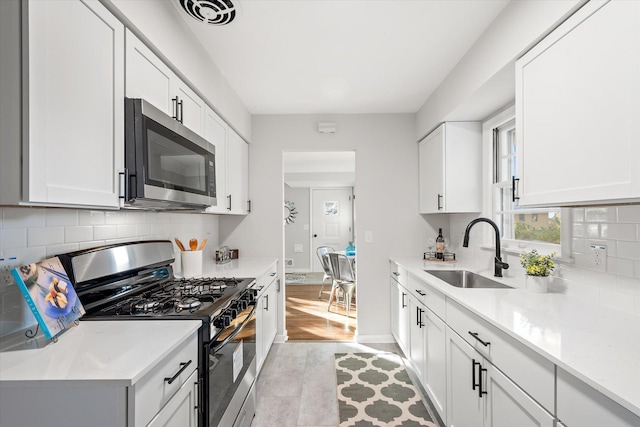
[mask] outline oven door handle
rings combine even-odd
[[[236,337],[244,328],[249,321],[251,320],[255,313],[256,309],[256,305],[253,305],[250,312],[240,326],[236,328],[233,332],[217,345],[214,346],[212,350],[214,354],[219,351],[223,347],[230,341]]]

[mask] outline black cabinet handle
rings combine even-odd
[[[179,99],[176,95],[176,97],[171,99],[172,101],[172,106],[173,111],[172,118],[178,121],[179,121],[179,111],[178,113],[179,106],[178,108],[179,103]]]
[[[169,384],[172,384],[180,375],[192,362],[192,360],[187,361],[189,362],[181,362],[180,365],[181,367],[177,373],[172,377],[167,377],[163,380]]]
[[[475,388],[480,386],[480,383],[477,383],[476,380],[476,366],[480,367],[481,365],[481,363],[475,361],[475,359],[472,359],[472,390],[476,390],[477,389]]]
[[[514,176],[512,176],[512,202],[515,202],[520,199],[519,198],[516,194],[517,183],[519,182],[519,178],[517,178]]]
[[[250,213],[251,211],[251,200],[248,200],[247,203],[247,212]]]
[[[427,296],[425,295],[427,294],[422,291],[418,289],[416,289],[416,291],[419,295],[423,296]]]
[[[484,341],[480,338],[479,337],[477,332],[473,332],[469,331],[467,332],[472,336],[478,341],[485,346],[485,347],[490,345],[490,342]]]
[[[483,372],[486,373],[487,371],[487,369],[482,368],[480,364],[479,375],[479,396],[481,399],[484,394],[488,394],[486,390],[485,392],[483,389]]]
[[[417,306],[418,313],[417,311],[418,317],[418,325],[420,328],[424,327],[423,318],[422,320],[422,315],[424,312],[425,311],[418,307]]]
[[[440,194],[438,194],[437,197],[437,208],[438,210],[442,210],[441,200],[443,196]]]
[[[227,196],[229,203],[227,209],[227,210],[231,211],[232,207],[232,196],[231,194]]]
[[[269,295],[267,294],[263,297],[265,297],[265,305],[264,309],[267,311],[269,311]]]
[[[400,275],[400,273],[396,272],[391,273],[397,277],[401,276]]]
[[[401,304],[402,302],[402,308],[405,308],[406,306],[405,301],[405,297],[406,295],[403,291],[402,294],[402,299]]]
[[[183,100],[181,100],[178,102],[179,110],[179,117],[178,121],[181,123],[183,123]]]
[[[125,167],[124,172],[119,172],[119,176],[123,176],[124,180],[123,186],[124,188],[124,194],[119,196],[120,199],[124,199],[125,201],[129,200],[129,195],[130,189],[129,184],[130,178],[129,173],[129,169]],[[121,190],[120,193],[122,193]]]

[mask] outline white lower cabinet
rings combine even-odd
[[[196,369],[178,391],[156,416],[152,420],[147,427],[196,427],[198,422],[198,373]]]
[[[409,295],[408,300],[408,305],[410,316],[409,357],[413,365],[417,375],[420,380],[424,380],[425,367],[426,335],[426,314],[427,310],[425,306],[417,301],[413,296]]]
[[[409,350],[408,346],[409,342],[410,325],[408,299],[408,293],[395,279],[390,278],[391,317],[392,333],[398,345],[405,354],[409,354]]]
[[[274,341],[277,331],[277,296],[278,290],[276,272],[277,264],[274,264],[268,273],[257,279],[257,286],[259,290],[256,311],[256,349],[257,371],[259,372]]]
[[[431,401],[442,420],[446,423],[447,384],[446,369],[446,324],[437,316],[428,309],[425,314],[426,316],[426,333],[425,370],[423,378],[423,384]]]
[[[539,405],[521,389],[503,374],[455,332],[451,328],[447,328],[447,367],[448,387],[447,425],[453,427],[514,427],[554,427],[554,417]]]
[[[640,418],[636,415],[569,373],[562,369],[558,368],[557,373],[557,418],[568,427],[597,427],[601,426],[634,427],[640,426]]]

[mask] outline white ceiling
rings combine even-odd
[[[341,152],[283,152],[283,158],[284,180],[287,185],[291,187],[353,187],[355,184],[355,152],[351,151],[345,151]]]
[[[233,0],[240,9],[239,15],[231,24],[219,27],[200,23],[176,7],[174,12],[180,14],[246,106],[251,114],[394,113],[415,113],[507,4],[509,0]]]

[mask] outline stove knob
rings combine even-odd
[[[249,304],[249,302],[248,301],[243,299],[243,300],[240,301],[241,310],[243,311],[246,310]]]
[[[224,322],[224,327],[228,327],[233,319],[231,316],[227,315],[222,315]]]
[[[230,325],[230,320],[227,316],[221,315],[214,319],[213,322],[214,327],[219,328],[223,328]]]
[[[235,319],[237,317],[238,311],[234,308],[229,307],[225,312],[227,315],[231,317],[231,319]]]

